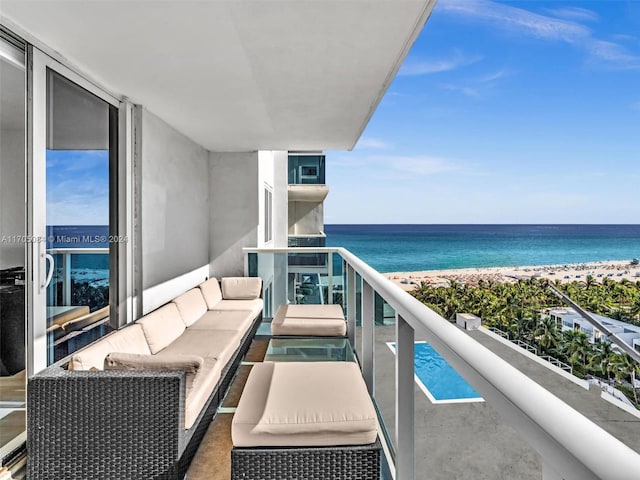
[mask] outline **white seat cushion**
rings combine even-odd
[[[181,354],[190,354],[197,355],[207,358],[216,358],[224,366],[228,362],[235,351],[239,346],[243,335],[240,331],[230,330],[207,330],[187,329],[182,335],[156,355],[161,357],[165,355],[170,356]]]
[[[253,318],[254,318],[261,314],[263,307],[263,300],[259,298],[258,299],[248,300],[223,300],[217,303],[213,309],[210,310],[217,311],[236,311],[240,310],[244,311],[248,310],[251,311]]]
[[[250,327],[255,317],[252,311],[248,310],[233,310],[225,311],[217,310],[208,311],[196,322],[187,328],[190,330],[229,330],[246,332]]]
[[[377,420],[376,413],[359,369],[354,362],[263,362],[253,366],[247,381],[232,422],[232,439],[234,446],[243,447],[274,446],[318,446],[372,444],[377,437]]]
[[[294,318],[322,318],[339,319],[343,320],[345,319],[342,307],[336,304],[328,305],[302,304],[290,304],[288,305],[280,305],[279,310],[283,307],[286,311],[286,316]]]
[[[346,324],[342,312],[342,308],[338,305],[281,305],[278,309],[274,318],[271,324],[271,329],[272,335],[289,336],[346,336]],[[313,307],[311,308],[297,308],[299,307]]]

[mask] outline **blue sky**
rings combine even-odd
[[[47,150],[47,225],[108,225],[109,215],[109,152],[105,150],[74,151],[58,150]]]
[[[640,223],[640,1],[529,1],[440,0],[353,152],[327,152],[327,181],[331,191],[325,202],[325,223]]]

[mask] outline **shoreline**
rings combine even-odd
[[[563,283],[574,281],[584,281],[589,274],[599,283],[605,278],[618,282],[624,278],[634,282],[640,280],[640,265],[633,265],[629,259],[625,261],[602,261],[566,264],[498,267],[485,267],[454,269],[383,273],[383,275],[407,291],[412,291],[423,281],[434,287],[449,286],[451,280],[472,286],[477,286],[479,280],[507,283],[513,283],[520,279],[524,279],[533,277],[554,280],[559,280]]]

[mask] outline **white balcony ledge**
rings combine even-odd
[[[323,202],[329,193],[329,189],[327,185],[306,184],[304,185],[288,185],[288,201],[318,203]]]

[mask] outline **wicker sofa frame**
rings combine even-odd
[[[250,344],[262,319],[260,314],[254,321],[223,371],[220,380],[191,428],[184,430],[185,372],[70,371],[66,369],[67,360],[52,365],[30,379],[28,384],[27,427],[28,479],[33,480],[50,480],[57,479],[74,480],[99,479],[104,480],[183,479],[190,463]]]
[[[375,443],[368,445],[354,445],[323,447],[233,447],[231,454],[231,480],[303,480],[310,479],[355,480],[380,480],[380,466],[381,444],[378,438]]]

